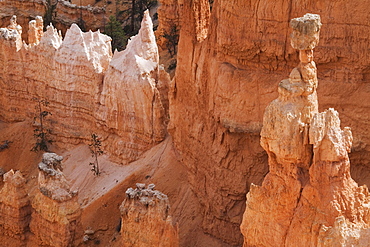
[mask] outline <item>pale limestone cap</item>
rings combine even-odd
[[[290,25],[293,29],[291,36],[291,44],[294,49],[303,50],[310,50],[314,48],[318,44],[319,40],[319,33],[322,25],[321,20],[319,15],[307,13],[303,17],[295,18],[290,21]]]

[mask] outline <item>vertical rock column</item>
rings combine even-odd
[[[165,98],[161,96],[161,92],[166,93],[163,82],[158,82],[158,78],[163,78],[164,75],[160,76],[159,59],[158,49],[153,30],[153,23],[147,10],[144,14],[140,29],[138,34],[130,39],[125,50],[120,52],[115,52],[105,75],[100,101],[100,106],[97,118],[102,120],[101,123],[102,127],[111,131],[115,132],[118,136],[111,138],[111,147],[107,147],[109,151],[118,156],[124,157],[124,162],[130,162],[137,159],[142,152],[149,149],[153,145],[163,140],[166,135],[166,131],[165,110],[163,106],[167,104]]]
[[[33,234],[31,241],[35,246],[51,246],[55,247],[74,246],[74,242],[76,238],[76,230],[81,229],[80,223],[81,209],[77,199],[76,193],[69,190],[69,185],[64,175],[61,171],[61,160],[64,158],[53,153],[44,153],[42,162],[39,165],[39,190],[32,202],[32,206],[34,210],[32,214],[32,220],[30,225],[30,229]]]
[[[300,64],[292,70],[288,79],[281,81],[278,87],[279,97],[268,105],[265,111],[261,136],[261,146],[268,152],[270,170],[263,182],[261,187],[252,184],[247,197],[247,203],[241,227],[244,238],[244,246],[283,246],[292,219],[300,197],[302,189],[308,180],[308,171],[312,157],[312,147],[309,143],[309,126],[312,116],[319,111],[316,92],[317,84],[316,66],[313,60],[313,49],[318,42],[321,24],[319,15],[306,14],[303,18],[292,19],[291,24],[294,30],[292,37],[292,46],[300,51]]]
[[[150,183],[146,189],[144,184],[138,183],[136,189],[129,188],[126,192],[127,198],[123,202],[120,207],[122,219],[121,233],[122,237],[122,246],[148,246],[175,247],[179,245],[178,232],[177,227],[173,226],[172,222],[172,218],[169,214],[170,206],[166,195],[154,189],[155,185]]]
[[[31,207],[28,195],[25,189],[26,180],[23,177],[20,171],[15,172],[11,170],[4,175],[4,186],[0,192],[0,246],[17,247],[26,246],[26,234],[29,230],[28,228],[31,215]]]
[[[314,155],[313,162],[309,170],[310,180],[303,190],[289,230],[286,239],[286,246],[294,246],[299,240],[300,246],[369,246],[370,240],[370,199],[369,192],[366,186],[360,186],[351,178],[350,171],[350,164],[348,156],[352,143],[352,134],[350,129],[346,127],[342,130],[340,127],[340,121],[338,112],[331,108],[324,112],[318,113],[312,118],[309,133],[310,141],[313,145]]]
[[[317,84],[316,66],[312,59],[313,55],[312,48],[318,43],[318,36],[321,24],[319,16],[306,13],[305,17],[293,19],[290,24],[294,30],[292,36],[292,47],[299,49],[301,62],[298,67],[292,70],[289,80],[283,80],[279,85],[279,98],[273,101],[266,109],[264,117],[264,124],[261,134],[261,144],[268,154],[270,171],[264,180],[261,187],[252,185],[247,197],[247,206],[243,218],[241,229],[244,236],[244,246],[332,246],[369,246],[370,238],[370,195],[366,186],[360,186],[351,178],[348,154],[352,144],[352,133],[348,127],[341,129],[338,113],[334,109],[330,109],[318,114],[316,90]]]

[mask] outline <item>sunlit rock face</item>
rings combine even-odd
[[[159,69],[159,57],[151,20],[148,11],[146,11],[142,22],[142,26],[138,34],[130,39],[126,49],[120,52],[116,51],[114,54],[104,78],[100,102],[99,118],[103,120],[102,123],[103,127],[112,131],[116,132],[119,138],[114,139],[113,144],[116,147],[115,154],[133,158],[138,156],[148,145],[152,145],[164,139],[166,132],[166,127],[164,123],[165,117],[165,110],[162,103],[162,98],[158,89]]]
[[[292,18],[301,16],[310,11],[321,15],[321,21],[324,25],[320,32],[320,45],[315,50],[315,60],[317,64],[320,83],[317,93],[320,98],[320,110],[333,107],[338,111],[344,126],[351,126],[353,133],[353,147],[350,155],[352,175],[358,183],[370,185],[369,175],[370,159],[370,133],[365,126],[369,126],[370,120],[367,114],[370,110],[369,72],[369,52],[366,47],[370,40],[370,32],[367,22],[370,6],[362,0],[347,1],[343,0],[327,2],[277,0],[246,1],[224,0],[214,1],[210,15],[205,7],[209,0],[184,1],[180,0],[159,0],[168,12],[160,22],[168,23],[168,19],[172,18],[175,24],[179,19],[180,33],[180,41],[178,47],[176,74],[170,91],[170,119],[169,130],[176,147],[189,170],[189,182],[201,203],[204,219],[201,229],[209,235],[220,240],[225,244],[241,246],[244,237],[238,233],[245,206],[245,194],[249,191],[251,183],[260,185],[268,171],[267,156],[260,145],[260,134],[265,108],[270,102],[278,97],[276,86],[282,79],[287,78],[291,71],[299,62],[299,53],[290,44],[292,30],[288,22]],[[197,38],[201,36],[196,30],[206,26],[207,20],[209,24],[207,38],[199,42]],[[353,15],[348,9],[355,10],[357,15]]]
[[[122,242],[122,246],[133,246],[148,247],[152,246],[169,247],[179,247],[178,230],[177,226],[174,226],[170,214],[170,206],[168,198],[166,195],[155,189],[155,184],[149,184],[146,188],[146,184],[136,183],[137,188],[135,189],[131,188],[127,189],[126,194],[127,198],[121,204],[120,209],[122,220],[121,228]]]
[[[141,153],[163,140],[166,134],[166,127],[168,111],[164,107],[168,107],[168,99],[167,95],[169,80],[159,65],[158,50],[153,31],[153,25],[148,13],[145,13],[141,28],[138,35],[132,38],[125,51],[115,53],[112,58],[111,43],[111,38],[99,32],[82,32],[76,24],[72,24],[63,39],[60,33],[53,26],[48,26],[46,32],[42,33],[38,32],[40,20],[36,18],[33,34],[34,38],[33,43],[23,44],[17,28],[1,28],[0,50],[4,51],[0,55],[1,96],[0,103],[0,119],[7,121],[20,121],[32,119],[35,114],[34,108],[39,100],[46,100],[50,103],[44,108],[53,114],[44,120],[47,128],[52,130],[51,134],[55,144],[64,147],[88,141],[91,133],[95,133],[102,137],[102,143],[104,151],[111,154],[113,158],[124,164],[137,159]]]
[[[30,190],[26,185],[26,180],[22,175],[20,171],[15,172],[12,170],[4,174],[4,186],[0,192],[1,197],[0,200],[0,239],[3,245],[11,247],[24,246],[56,246],[60,247],[69,246],[74,246],[81,241],[82,235],[80,218],[81,216],[81,209],[77,197],[77,191],[71,191],[65,176],[62,171],[62,167],[61,162],[63,157],[53,153],[45,153],[42,160],[39,164],[38,189],[34,196],[29,196]]]
[[[30,246],[54,246],[58,247],[73,246],[81,240],[82,235],[81,226],[81,208],[77,196],[77,191],[70,191],[70,186],[65,176],[62,171],[62,163],[63,157],[53,153],[44,153],[42,160],[38,166],[39,170],[38,181],[39,190],[32,200],[32,206],[33,210],[32,217],[30,224],[30,230],[31,234],[29,242]]]
[[[45,18],[45,26],[49,26],[51,17],[57,29],[62,31],[64,35],[73,23],[78,23],[85,28],[83,30],[104,30],[104,27],[107,21],[107,16],[106,11],[103,7],[89,6],[79,6],[81,3],[73,4],[69,1],[65,0],[51,1],[48,3],[49,1],[39,0],[29,1],[5,0],[0,2],[0,9],[2,9],[0,16],[0,27],[4,27],[8,25],[10,19],[13,15],[17,14],[17,22],[23,27],[22,38],[27,43],[32,43],[32,39],[28,40],[29,29],[33,29],[29,25],[29,21],[38,16],[46,17],[46,13],[48,10],[49,17],[47,21]],[[82,15],[82,21],[80,20]]]
[[[4,186],[0,192],[0,224],[1,228],[0,235],[0,240],[3,246],[15,247],[17,246],[21,247],[27,245],[27,236],[26,234],[29,230],[29,223],[31,219],[31,204],[26,189],[26,180],[23,176],[20,171],[15,171],[11,170],[4,174]]]
[[[246,210],[244,214],[241,229],[244,236],[244,246],[294,246],[298,243],[302,246],[339,246],[346,246],[354,243],[358,246],[365,246],[369,238],[369,206],[370,198],[367,186],[360,186],[351,178],[348,154],[351,148],[353,139],[350,128],[346,127],[341,131],[338,112],[331,108],[319,114],[316,90],[318,84],[316,68],[313,58],[313,49],[318,43],[321,22],[319,15],[307,14],[302,17],[291,20],[290,24],[293,29],[292,40],[292,46],[300,51],[300,64],[292,70],[289,79],[281,81],[278,88],[279,97],[268,105],[265,112],[261,134],[261,145],[269,155],[269,165],[270,169],[261,186],[252,185],[247,197]]]

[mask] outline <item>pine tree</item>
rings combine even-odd
[[[94,162],[90,162],[89,165],[92,166],[91,171],[93,171],[93,172],[95,176],[99,176],[100,174],[99,164],[98,160],[98,156],[102,155],[103,153],[103,151],[101,149],[101,141],[98,136],[99,135],[93,134],[91,136],[91,142],[89,145],[92,156],[94,158]]]
[[[116,48],[119,51],[124,49],[126,45],[127,39],[123,30],[120,22],[118,21],[117,20],[115,16],[110,16],[108,24],[105,26],[105,30],[104,33],[112,38],[112,48],[113,52]]]
[[[34,146],[34,147],[30,150],[34,152],[43,151],[47,152],[49,151],[48,144],[52,142],[52,140],[48,138],[51,131],[50,129],[46,128],[45,123],[45,118],[50,115],[52,115],[52,113],[44,109],[50,104],[47,100],[43,99],[41,100],[37,98],[33,99],[38,102],[37,103],[35,107],[35,115],[34,120],[35,124],[38,120],[39,122],[34,130],[34,137],[36,138],[36,142]]]

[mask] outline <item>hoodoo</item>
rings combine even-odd
[[[246,210],[244,214],[241,229],[244,239],[244,246],[296,246],[298,242],[300,246],[367,246],[369,237],[369,205],[370,199],[368,190],[366,186],[360,186],[350,177],[350,167],[348,155],[352,144],[352,133],[348,127],[341,130],[338,114],[333,108],[319,114],[316,90],[318,82],[316,68],[313,58],[313,48],[318,44],[321,25],[320,16],[312,14],[307,14],[302,17],[291,20],[290,25],[293,29],[291,43],[294,48],[299,50],[300,64],[293,69],[288,79],[281,81],[278,87],[279,96],[277,100],[272,101],[265,111],[261,136],[261,144],[268,154],[268,160],[270,169],[261,186],[252,185],[247,197]]]
[[[166,195],[155,189],[155,184],[149,184],[146,188],[145,184],[137,183],[137,189],[128,188],[126,192],[127,197],[121,204],[120,208],[122,219],[121,233],[122,239],[122,246],[129,246],[148,247],[152,246],[165,247],[179,247],[178,230],[176,226],[172,225],[172,218],[169,214],[170,208],[168,199]]]
[[[23,176],[20,171],[15,171],[11,170],[4,174],[4,186],[0,192],[0,224],[1,228],[0,235],[0,241],[4,246],[15,247],[22,247],[27,245],[27,232],[29,229],[29,224],[31,217],[31,204],[27,192],[25,188],[26,180]]]

